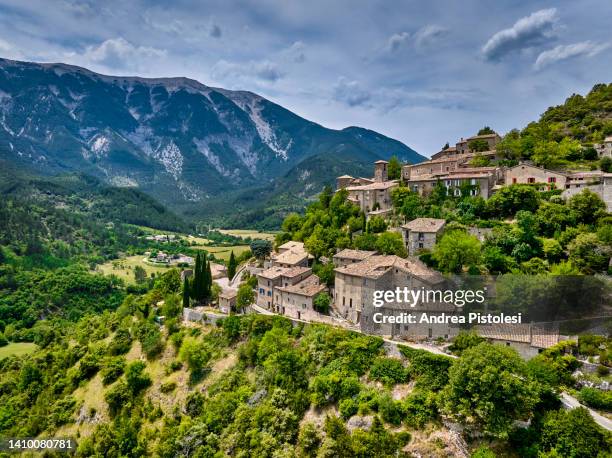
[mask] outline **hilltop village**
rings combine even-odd
[[[502,138],[493,132],[462,139],[453,146],[447,146],[426,162],[402,166],[399,178],[389,179],[389,162],[381,160],[375,163],[373,178],[354,177],[346,175],[337,178],[336,193],[346,193],[346,200],[358,207],[367,224],[375,219],[384,222],[389,231],[401,235],[403,255],[384,253],[374,249],[337,248],[331,257],[321,256],[316,259],[303,242],[291,240],[277,245],[276,250],[258,265],[249,266],[248,273],[257,279],[253,306],[257,312],[279,314],[296,320],[320,322],[359,328],[365,332],[409,339],[452,339],[459,331],[459,327],[450,323],[420,325],[372,323],[372,305],[375,292],[407,286],[412,289],[440,289],[448,287],[447,279],[420,259],[421,254],[431,252],[445,230],[448,221],[441,218],[421,217],[399,222],[394,210],[393,192],[400,187],[425,198],[442,185],[447,195],[490,198],[506,185],[525,184],[541,191],[559,190],[562,199],[567,199],[586,189],[601,197],[609,211],[612,205],[612,174],[599,171],[566,171],[550,170],[525,162],[507,166],[495,148]],[[481,335],[513,346],[526,357],[534,355],[566,338],[555,329],[546,329],[532,323],[517,325],[480,326],[476,328]],[[458,312],[451,303],[419,304],[419,312],[452,314]],[[493,233],[491,228],[471,226],[466,230],[483,243]],[[235,306],[236,291],[229,288],[222,293],[223,311]],[[612,138],[607,138],[603,145],[597,145],[600,157],[612,156]],[[406,311],[405,303],[385,303],[385,310],[390,313]],[[326,282],[313,271],[322,267],[329,272],[333,270],[332,280]]]

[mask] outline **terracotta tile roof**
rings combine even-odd
[[[293,278],[308,272],[311,272],[311,269],[308,267],[302,267],[298,266],[296,267],[286,268],[286,270],[280,275],[283,277],[289,278]]]
[[[445,219],[425,218],[417,218],[403,225],[402,228],[408,229],[412,231],[419,232],[437,232],[442,229],[445,224]]]
[[[396,179],[391,181],[381,182],[375,182],[359,186],[350,186],[346,188],[348,191],[375,190],[384,190],[393,187],[397,186],[398,182]]]
[[[289,241],[277,247],[280,250],[289,250],[298,248],[304,250],[304,244],[303,242],[295,241]]]
[[[237,295],[237,290],[231,289],[223,289],[219,294],[219,296],[220,298],[231,299],[235,298]]]
[[[429,164],[433,164],[449,162],[455,162],[458,160],[458,156],[455,156],[451,157],[445,157],[437,159],[429,160],[421,162],[416,164],[405,165],[402,167],[407,168],[413,168],[418,167],[425,166]]]
[[[498,136],[498,134],[496,133],[491,133],[493,134],[489,134],[477,135],[469,137],[466,141],[474,140],[475,139],[494,138]]]
[[[300,250],[288,250],[273,256],[273,262],[280,264],[294,265],[302,262],[310,256],[306,251]]]
[[[316,275],[312,275],[298,283],[294,285],[290,285],[283,287],[278,287],[275,289],[282,291],[303,296],[310,297],[314,296],[325,290],[327,286],[320,284],[319,279]]]
[[[297,266],[298,267],[286,267],[274,266],[259,273],[258,276],[264,278],[273,280],[280,277],[293,278],[297,276],[307,272],[311,270],[310,268]]]
[[[369,251],[349,249],[344,249],[334,255],[333,258],[340,258],[358,260],[362,260],[376,254],[376,251]]]
[[[363,261],[336,268],[335,271],[338,273],[361,277],[366,277],[375,279],[380,277],[393,268],[400,269],[405,272],[415,276],[431,284],[435,284],[444,281],[444,278],[437,272],[429,268],[419,260],[413,259],[405,259],[392,255],[376,255],[368,258]]]
[[[287,270],[289,270],[289,268],[274,266],[263,271],[258,274],[258,277],[260,277],[272,280],[278,278]]]
[[[558,343],[561,339],[557,330],[549,330],[526,323],[519,324],[498,324],[477,326],[475,329],[481,336],[489,339],[523,343],[527,343],[536,348],[548,348]]]

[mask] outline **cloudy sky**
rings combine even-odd
[[[475,0],[384,1],[328,0],[291,1],[287,0],[245,0],[103,1],[0,0],[0,57],[47,62],[67,62],[109,74],[152,76],[188,76],[211,86],[254,91],[307,118],[334,129],[359,124],[398,139],[429,156],[447,141],[453,142],[487,124],[502,133],[531,121],[550,105],[561,103],[570,93],[588,91],[594,83],[612,81],[612,2],[606,0],[561,1]]]

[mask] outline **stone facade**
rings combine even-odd
[[[236,304],[237,291],[232,289],[233,290],[224,290],[219,294],[218,305],[220,310],[224,313],[230,313],[233,308],[235,308]]]
[[[365,213],[368,218],[371,215],[376,214],[384,216],[392,210],[391,190],[399,185],[397,180],[388,180],[388,163],[385,161],[376,161],[374,169],[374,176],[372,179],[356,178],[346,175],[338,177],[336,181],[338,190],[345,189],[348,191],[348,200],[358,206]]]
[[[333,263],[335,267],[340,267],[362,261],[378,253],[374,251],[369,251],[348,249],[344,249],[336,253],[333,257]]]
[[[451,313],[454,309],[453,305],[429,304],[411,309],[405,304],[388,303],[380,309],[374,309],[374,297],[375,291],[388,291],[406,287],[412,289],[438,287],[444,283],[443,277],[438,273],[430,269],[417,259],[405,259],[394,256],[386,256],[374,255],[360,262],[346,265],[335,269],[334,309],[343,317],[351,322],[360,324],[361,328],[364,332],[398,336],[412,336],[416,337],[443,336],[455,335],[457,331],[452,326],[446,325],[439,327],[424,327],[419,325],[403,326],[394,326],[387,324],[377,324],[372,319],[373,314],[378,310],[393,314],[405,311],[431,312],[440,309]]]
[[[271,265],[273,266],[289,268],[292,267],[308,267],[310,260],[314,258],[308,254],[302,242],[290,241],[278,247],[278,252],[271,255]]]
[[[490,197],[494,187],[500,182],[498,173],[495,168],[487,168],[483,167],[482,170],[474,171],[470,171],[459,169],[446,175],[425,175],[413,177],[405,181],[406,185],[412,191],[422,195],[429,195],[438,183],[446,187],[448,193],[454,195],[460,195],[463,190],[473,196],[480,196],[486,199]]]
[[[294,319],[310,321],[316,320],[321,315],[313,308],[315,297],[327,289],[325,285],[320,284],[319,278],[315,275],[310,276],[295,284],[286,286],[276,287],[274,294],[276,312]]]
[[[520,164],[505,170],[505,185],[518,184],[544,184],[550,188],[565,189],[568,178],[567,174],[561,172],[557,172],[540,167],[528,164]]]
[[[425,249],[429,250],[433,249],[438,237],[441,233],[445,225],[445,220],[441,219],[427,218],[418,218],[410,222],[401,226],[402,235],[406,249],[411,256],[417,255],[420,251]]]
[[[294,267],[290,268],[275,266],[261,272],[257,276],[258,280],[257,293],[257,298],[256,302],[258,306],[271,310],[274,310],[274,289],[277,287],[295,284],[312,274],[311,269],[306,267]]]

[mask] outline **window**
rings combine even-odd
[[[423,241],[424,239],[424,233],[418,233],[418,239],[419,241]]]
[[[535,183],[535,178],[531,177],[528,178],[528,183]]]
[[[349,307],[352,308],[352,298],[350,298],[349,303]]]
[[[556,183],[556,177],[548,177],[548,183]]]
[[[345,306],[345,298],[343,295],[342,301],[342,305]]]
[[[423,249],[424,248],[424,244],[421,242],[420,241],[418,245],[419,249]]]
[[[512,179],[512,183],[515,184],[517,183],[517,178],[515,177],[513,178]]]

